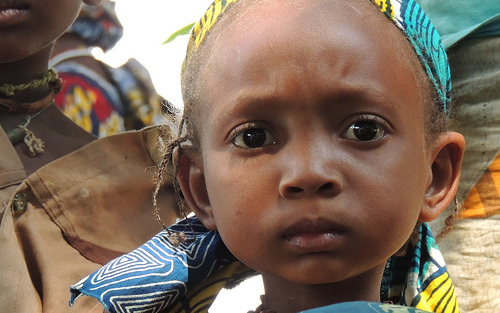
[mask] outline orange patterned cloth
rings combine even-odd
[[[500,214],[500,155],[499,154],[489,166],[477,183],[473,187],[470,191],[465,200],[464,207],[465,209],[459,215],[460,218],[485,218],[493,215]]]

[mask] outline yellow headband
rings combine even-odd
[[[209,30],[214,26],[217,21],[218,17],[232,4],[238,0],[217,0],[212,3],[203,16],[194,26],[191,33],[192,38],[191,39],[188,46],[188,54],[192,53],[200,46]]]

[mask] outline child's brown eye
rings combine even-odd
[[[243,130],[236,135],[233,141],[236,146],[253,149],[253,148],[257,148],[276,143],[272,135],[267,131],[261,128],[248,128]]]
[[[345,131],[344,136],[345,138],[353,140],[364,141],[370,142],[375,141],[385,136],[386,132],[383,126],[378,122],[374,120],[359,120],[349,126],[349,128]]]

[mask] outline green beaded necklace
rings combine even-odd
[[[47,84],[51,85],[59,80],[57,72],[53,69],[49,69],[42,77],[31,81],[32,82],[17,85],[7,84],[0,85],[0,93],[5,95],[9,97],[10,96],[14,96],[17,91],[36,88],[40,87]]]

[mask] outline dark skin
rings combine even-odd
[[[46,1],[30,0],[20,4],[16,3],[0,4],[0,39],[3,43],[0,52],[0,84],[11,84],[15,85],[29,82],[42,76],[48,69],[48,61],[55,41],[69,27],[76,17],[83,2],[90,5],[97,5],[101,0],[76,0],[66,1],[62,3],[54,0],[52,4]],[[94,140],[94,136],[86,132],[67,118],[56,107],[52,106],[31,121],[28,128],[45,143],[44,151],[35,157],[30,157],[26,146],[22,143],[15,145],[15,149],[28,175],[44,165],[81,147]],[[16,92],[14,96],[7,97],[9,100],[24,103],[34,102],[47,96],[50,91],[49,85]],[[0,123],[4,129],[11,129],[24,122],[26,114],[0,111]]]
[[[32,173],[44,165],[82,147],[97,138],[84,130],[69,119],[55,106],[52,106],[31,121],[28,127],[36,136],[44,141],[45,148],[43,152],[34,157],[29,155],[27,147],[22,142],[15,145],[14,147],[19,157],[25,168],[27,176]],[[51,91],[47,85],[40,88],[19,92],[9,99],[24,102],[28,102],[35,101],[44,97]],[[1,73],[6,68],[12,67],[16,68],[15,64],[19,63],[21,64],[18,68],[42,68],[42,73],[34,77],[40,77],[46,71],[47,65],[41,67],[39,59],[46,60],[42,63],[47,63],[46,52],[43,57],[36,55],[23,60],[8,64],[8,66],[2,66]],[[11,129],[24,122],[27,114],[19,113],[8,113],[0,110],[0,123],[4,129]],[[27,71],[26,76],[30,75],[31,71]],[[20,71],[16,71],[21,76]],[[22,82],[22,77],[18,80]],[[33,63],[33,67],[29,66]]]
[[[15,144],[15,149],[20,159],[23,164],[27,175],[29,175],[41,167],[57,159],[82,147],[96,139],[93,135],[85,131],[68,118],[55,106],[51,106],[40,115],[32,120],[28,127],[36,136],[44,141],[44,151],[33,158],[28,154],[28,148],[22,143]],[[0,124],[5,128],[10,129],[15,127],[24,121],[26,114],[7,114],[2,112],[0,115]]]
[[[199,75],[206,78],[199,90],[203,101],[193,112],[199,146],[184,149],[178,161],[180,186],[189,206],[209,229],[218,231],[227,247],[240,261],[262,273],[267,307],[279,313],[289,313],[341,302],[358,300],[379,301],[380,284],[386,260],[404,245],[417,223],[433,220],[450,204],[456,191],[464,147],[463,135],[452,132],[439,133],[432,142],[426,142],[423,102],[418,88],[425,88],[426,82],[413,72],[422,70],[412,50],[401,33],[368,1],[259,1],[225,26],[213,30],[218,32],[215,43],[205,43],[212,49]],[[358,125],[371,126],[375,131],[368,138],[356,132]]]

